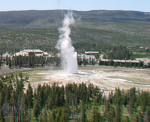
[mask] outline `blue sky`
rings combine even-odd
[[[150,0],[0,0],[0,11],[18,10],[43,10],[60,9],[64,9],[81,10],[97,10],[101,9],[112,10],[130,10],[143,11],[150,12]]]

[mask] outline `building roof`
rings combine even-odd
[[[85,54],[99,54],[99,51],[85,51]]]
[[[39,49],[26,49],[19,52],[42,52],[40,53],[45,52]]]
[[[7,52],[3,54],[2,57],[10,57],[11,55]]]
[[[139,63],[141,61],[137,60],[118,60],[114,59],[116,60],[106,59],[101,59],[101,61],[109,61],[118,62],[122,63],[120,62],[124,63],[126,62],[129,63]]]
[[[39,49],[26,49],[21,51],[20,51],[14,54],[16,56],[21,56],[19,55],[24,56],[28,56],[30,52],[31,53],[35,53],[37,55],[35,56],[48,55],[48,53],[43,51]]]

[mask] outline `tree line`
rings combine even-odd
[[[0,122],[60,122],[78,122],[76,121],[83,122],[150,122],[150,93],[145,91],[139,91],[134,88],[125,91],[123,90],[117,89],[113,92],[109,92],[109,95],[105,95],[103,91],[97,87],[92,84],[87,84],[89,85],[83,83],[79,84],[69,84],[65,86],[59,86],[58,84],[48,85],[49,84],[40,85],[34,90],[28,81],[28,77],[20,73],[18,74],[13,74],[6,76],[1,76],[0,79]]]
[[[129,61],[125,61],[127,60],[121,61],[108,60],[104,61],[106,60],[99,60],[99,65],[112,66],[117,67],[115,66],[126,67],[132,67],[145,68],[150,68],[150,64],[146,65],[145,66],[143,61],[135,62]]]
[[[1,56],[0,59],[0,69],[1,67],[4,63],[10,67],[8,68],[17,68],[28,67],[32,68],[35,67],[39,67],[39,66],[41,67],[51,65],[60,66],[61,64],[60,58],[58,57],[47,57],[39,56],[41,57],[33,56],[15,56],[13,57],[6,57],[6,58],[4,61]],[[82,61],[79,57],[78,60],[78,65],[84,65],[82,66],[91,65],[97,65],[95,64],[110,66],[116,66],[131,67],[148,68],[150,67],[150,63],[146,65],[145,65],[143,61],[137,62],[132,62],[132,61],[130,62],[125,60],[123,61],[105,60],[107,61],[103,60],[87,59],[82,59]]]
[[[53,64],[57,59],[52,57],[36,56],[14,56],[12,57],[7,57],[4,59],[1,58],[0,61],[0,66],[4,63],[10,67],[8,68],[13,68],[20,67],[18,68],[25,67],[32,67],[43,66],[51,64],[49,63]]]

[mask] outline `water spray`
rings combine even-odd
[[[57,43],[56,48],[60,51],[61,57],[61,62],[62,68],[63,68],[65,72],[70,73],[77,73],[78,69],[77,60],[77,52],[75,52],[75,50],[72,44],[72,41],[70,36],[71,32],[71,30],[70,26],[74,24],[75,22],[75,20],[71,11],[70,11],[65,15],[62,26],[63,27],[59,28],[59,33],[60,33],[58,42]]]

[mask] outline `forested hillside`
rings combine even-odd
[[[150,34],[149,36],[150,30],[150,13],[141,12],[133,11],[114,11],[97,10],[93,11],[73,11],[76,20],[76,24],[72,28],[72,32],[71,37],[72,35],[74,45],[78,51],[87,50],[106,50],[113,46],[120,45],[131,47],[138,47],[142,46],[146,47],[150,47]],[[60,27],[64,14],[68,11],[54,10],[48,10],[46,11],[20,11],[0,12],[0,49],[1,53],[6,51],[13,52],[21,49],[30,48],[38,48],[43,49],[47,51],[53,51],[58,38],[58,27]]]

